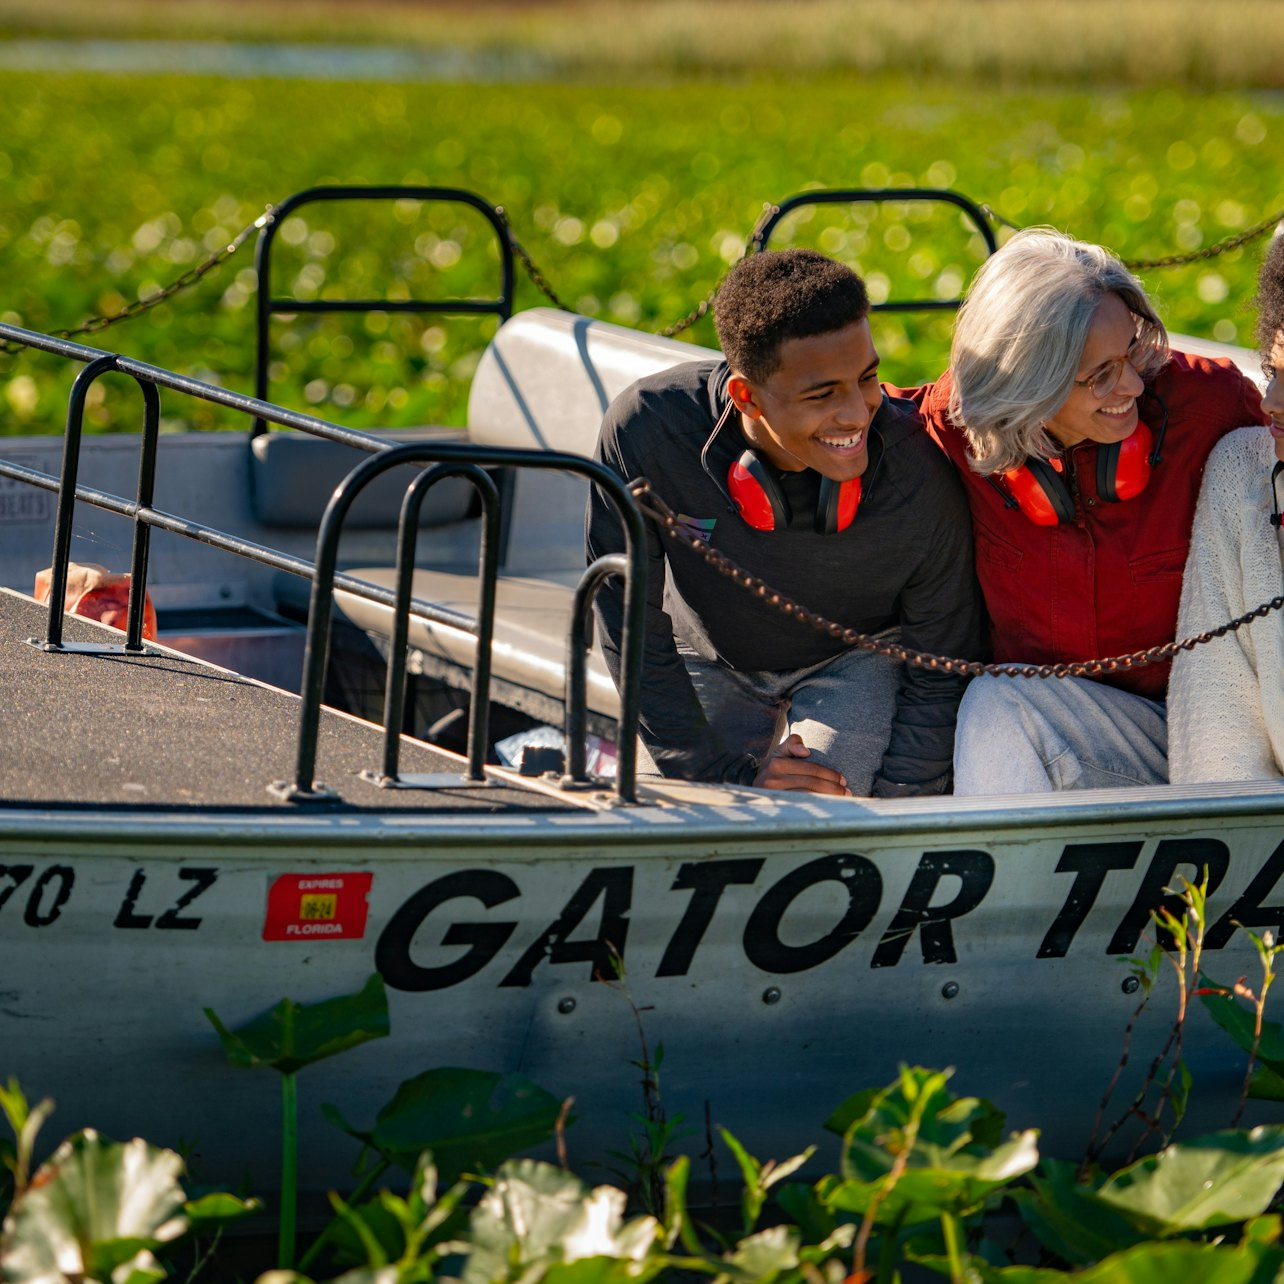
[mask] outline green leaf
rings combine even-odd
[[[1039,1175],[1030,1177],[1030,1189],[1016,1189],[1012,1194],[1024,1222],[1043,1246],[1068,1263],[1082,1266],[1094,1263],[1111,1254],[1133,1246],[1143,1239],[1143,1233],[1115,1208],[1095,1198],[1092,1187],[1077,1182],[1075,1165],[1046,1158],[1040,1166]]]
[[[184,1213],[188,1220],[190,1229],[195,1232],[204,1233],[247,1218],[263,1211],[264,1206],[261,1200],[254,1198],[243,1200],[227,1192],[212,1192],[184,1204]]]
[[[1250,1098],[1259,1100],[1284,1101],[1284,1076],[1264,1063],[1256,1062],[1253,1067],[1248,1094]]]
[[[1173,1114],[1173,1131],[1180,1124],[1185,1115],[1189,1100],[1192,1082],[1190,1071],[1184,1060],[1178,1060],[1176,1067],[1176,1072],[1173,1079],[1170,1097]]]
[[[781,1187],[776,1196],[776,1202],[787,1218],[801,1229],[805,1243],[818,1244],[834,1233],[837,1223],[832,1210],[821,1200],[814,1188],[800,1183],[790,1183]]]
[[[1182,1241],[1146,1243],[1115,1255],[1073,1277],[1076,1284],[1235,1284],[1265,1284],[1274,1278],[1284,1261],[1284,1251],[1254,1243],[1248,1243],[1234,1248]]]
[[[381,976],[373,973],[360,992],[306,1005],[286,999],[234,1032],[227,1029],[211,1008],[204,1009],[207,1016],[218,1032],[227,1056],[233,1064],[247,1067],[268,1066],[289,1075],[302,1067],[377,1038],[387,1037],[390,1029],[386,992]]]
[[[1152,1236],[1165,1236],[1240,1222],[1265,1212],[1284,1179],[1284,1126],[1278,1125],[1243,1131],[1224,1131],[1174,1145],[1112,1175],[1095,1196],[1115,1208]]]
[[[322,1107],[327,1118],[407,1170],[413,1170],[420,1153],[430,1150],[443,1181],[452,1181],[465,1172],[488,1171],[503,1160],[552,1138],[562,1106],[559,1100],[523,1076],[460,1068],[438,1068],[401,1083],[392,1100],[379,1111],[373,1128],[365,1133],[350,1126],[333,1106]]]
[[[462,1275],[463,1284],[486,1284],[518,1276],[530,1268],[602,1257],[640,1265],[649,1256],[661,1230],[654,1218],[644,1217],[626,1224],[621,1221],[627,1201],[623,1192],[605,1185],[591,1190],[576,1177],[553,1166],[530,1160],[518,1160],[503,1164],[470,1219],[471,1250]],[[585,1275],[595,1279],[599,1268],[584,1268]]]
[[[107,1279],[120,1269],[120,1280],[160,1278],[149,1253],[182,1234],[188,1226],[179,1178],[183,1161],[174,1152],[152,1147],[138,1138],[122,1145],[102,1138],[92,1130],[84,1130],[65,1141],[39,1170],[24,1195],[15,1201],[6,1224],[5,1279],[8,1284],[81,1275],[98,1280]]]
[[[823,1125],[825,1129],[841,1136],[845,1135],[849,1128],[867,1114],[871,1106],[884,1090],[872,1088],[859,1091],[846,1099],[837,1107]]]
[[[799,1263],[799,1233],[797,1228],[780,1225],[766,1229],[739,1241],[723,1259],[735,1267],[742,1277],[753,1280],[770,1280],[781,1272],[796,1268]]]
[[[879,1225],[902,1223],[908,1226],[937,1218],[946,1211],[962,1217],[981,1208],[989,1198],[1019,1176],[1031,1171],[1038,1162],[1037,1135],[1032,1129],[991,1153],[981,1157],[959,1154],[949,1159],[949,1167],[933,1167],[911,1163],[893,1184],[888,1175],[871,1181],[844,1180],[824,1189],[823,1198],[831,1209],[865,1216],[881,1190],[888,1190],[876,1207],[875,1222]]]
[[[1206,977],[1201,977],[1201,989],[1220,991],[1200,994],[1201,1001],[1216,1023],[1224,1029],[1244,1052],[1252,1053],[1256,1018],[1255,1010],[1241,1002],[1225,987],[1220,986]],[[1284,1074],[1284,1025],[1273,1021],[1263,1021],[1261,1036],[1257,1051],[1257,1060],[1268,1065],[1278,1073]]]

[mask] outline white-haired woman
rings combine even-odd
[[[978,574],[990,618],[995,660],[1037,664],[1082,661],[1134,652],[1172,640],[1191,524],[1204,463],[1215,442],[1237,426],[1263,422],[1258,390],[1229,363],[1170,352],[1164,328],[1139,281],[1108,250],[1052,232],[1032,229],[1014,236],[978,272],[956,323],[949,372],[918,395],[930,429],[964,476],[974,526]],[[1160,783],[1167,781],[1166,691],[1168,664],[1117,671],[1095,679],[984,678],[972,683],[960,709],[955,756],[956,794],[1008,793]]]
[[[1222,439],[1210,456],[1195,518],[1177,626],[1181,636],[1197,635],[1284,593],[1284,531],[1280,519],[1284,472],[1284,236],[1277,236],[1266,256],[1259,283],[1259,339],[1268,381],[1262,407],[1270,418],[1269,430],[1249,426]],[[1181,653],[1174,662],[1170,687],[1170,770],[1173,783],[1284,779],[1284,619],[1278,611],[1193,651]]]

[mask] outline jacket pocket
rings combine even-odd
[[[1179,586],[1183,574],[1189,548],[1184,546],[1159,551],[1131,559],[1129,564],[1133,584],[1139,587],[1162,582],[1176,582]]]
[[[989,526],[974,520],[975,550],[978,571],[983,567],[991,568],[1000,573],[1019,573],[1024,556],[1023,550],[995,533]]]

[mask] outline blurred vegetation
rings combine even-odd
[[[697,73],[806,74],[843,71],[866,75],[898,70],[984,85],[1180,85],[1205,88],[1284,87],[1279,35],[1284,26],[1282,0],[1040,0],[842,0],[473,0],[109,0],[0,0],[0,34],[15,36],[145,38],[157,36],[246,41],[362,42],[485,56],[495,66],[547,76],[601,77]]]
[[[1051,224],[1140,260],[1214,245],[1284,207],[1284,173],[1277,162],[1284,98],[1260,93],[1165,88],[985,90],[890,74],[706,77],[608,83],[402,84],[8,71],[0,113],[0,319],[37,330],[54,331],[152,294],[215,251],[272,203],[313,184],[413,183],[465,187],[506,208],[514,230],[566,304],[590,315],[650,330],[669,325],[702,301],[743,248],[764,204],[812,187],[924,185],[957,189],[1018,224]],[[272,399],[361,426],[464,421],[468,376],[494,324],[469,318],[426,321],[386,314],[273,322]],[[400,202],[371,207],[307,207],[280,229],[272,292],[305,298],[493,296],[499,272],[484,222],[470,211]],[[953,212],[900,205],[816,209],[783,225],[772,245],[810,244],[857,265],[878,297],[955,297],[980,261],[981,244]],[[254,271],[251,243],[200,283],[153,310],[85,341],[245,391],[252,389]],[[1260,242],[1190,266],[1141,273],[1174,330],[1248,343]],[[70,372],[48,357],[0,354],[0,432],[60,432]],[[908,384],[936,376],[948,352],[949,314],[920,319],[884,314],[875,320],[886,378]],[[166,427],[218,427],[234,422],[208,406],[165,401]],[[110,380],[95,388],[91,425],[132,427],[133,400],[115,409]],[[220,8],[243,21],[287,8],[311,23],[319,8],[260,0]],[[519,270],[518,308],[547,303]],[[706,318],[687,337],[712,346],[713,327]],[[981,14],[1001,0],[970,0],[955,10]],[[112,22],[136,10],[125,0],[111,6]],[[640,16],[673,8],[661,2],[637,6]],[[529,6],[532,20],[564,6]],[[31,16],[70,1],[42,0]],[[714,2],[698,12],[739,11]],[[11,26],[22,5],[6,3]]]

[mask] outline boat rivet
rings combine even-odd
[[[575,1010],[577,1005],[575,999],[570,997],[566,997],[558,1001],[557,1009],[560,1014],[570,1014]]]
[[[941,993],[944,998],[948,1000],[955,998],[958,994],[960,988],[957,982],[951,981],[946,983],[942,986]]]
[[[773,1005],[779,1002],[781,998],[781,992],[779,988],[775,987],[770,987],[763,992],[762,1001],[767,1005]]]
[[[1124,994],[1132,994],[1136,992],[1140,986],[1140,982],[1138,978],[1134,976],[1130,976],[1123,980],[1121,988]]]

